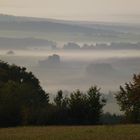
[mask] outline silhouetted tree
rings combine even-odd
[[[100,89],[99,89],[95,86],[93,87],[91,87],[85,94],[78,90],[70,95],[69,104],[71,115],[72,118],[75,123],[82,124],[95,124],[99,123],[100,118],[102,113],[102,109],[106,102],[101,96]]]
[[[54,103],[57,105],[55,106],[62,107],[63,101],[63,91],[61,90],[59,91],[58,92],[55,98],[54,99]]]
[[[0,125],[14,125],[25,124],[23,125],[30,124],[35,124],[37,120],[41,107],[45,106],[47,105],[49,101],[49,97],[41,87],[39,81],[31,72],[26,72],[26,68],[22,68],[15,65],[10,65],[6,63],[1,61],[0,64]]]
[[[122,110],[125,114],[126,121],[132,123],[140,123],[140,74],[138,75],[134,75],[133,78],[132,82],[127,83],[126,82],[125,87],[120,86],[120,90],[118,94],[116,96],[117,101],[121,108],[121,112]]]
[[[56,98],[55,96],[54,101],[55,109],[56,109],[54,114],[55,118],[55,123],[58,124],[66,124],[70,123],[68,122],[69,114],[68,115],[69,110],[69,106],[68,102],[70,102],[67,100],[70,100],[66,97],[64,97],[62,89],[61,91],[60,89],[57,93]]]
[[[81,124],[86,123],[86,116],[88,108],[87,101],[87,96],[84,94],[79,90],[78,90],[74,92],[70,95],[69,101],[70,113],[70,114],[72,121],[72,123]]]
[[[101,97],[100,89],[97,88],[97,86],[93,86],[95,87],[91,87],[88,91],[87,93],[88,105],[88,120],[90,124],[94,124],[99,123],[101,115],[102,115],[102,111],[103,111],[102,109],[106,102],[106,101],[105,99]]]

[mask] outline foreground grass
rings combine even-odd
[[[140,125],[120,125],[116,126],[69,126],[61,126],[43,127],[26,127],[8,128],[0,128],[0,140],[140,140]]]

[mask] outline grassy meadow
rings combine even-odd
[[[140,125],[117,125],[115,126],[58,126],[38,127],[25,127],[7,128],[0,128],[0,140],[140,140]]]

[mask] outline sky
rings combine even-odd
[[[0,0],[0,13],[20,16],[24,16],[41,17],[52,18],[68,20],[79,20],[98,21],[107,21],[128,22],[139,22],[140,24],[140,0]]]

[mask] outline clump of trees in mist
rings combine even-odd
[[[65,95],[62,90],[58,91],[52,102],[50,102],[49,98],[49,94],[44,91],[40,85],[39,81],[31,72],[27,72],[25,68],[14,65],[10,65],[0,60],[0,126],[6,126],[29,125],[86,125],[103,124],[109,124],[120,123],[123,117],[115,115],[108,114],[110,113],[103,114],[103,107],[105,106],[106,102],[101,93],[99,88],[96,86],[89,88],[87,92],[84,93],[79,90],[74,91],[68,96]],[[139,123],[140,113],[140,75],[134,75],[133,83],[126,84],[125,88],[120,87],[120,92],[115,96],[121,108],[121,110],[125,112],[125,118],[130,122],[135,123]]]

